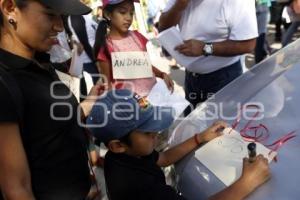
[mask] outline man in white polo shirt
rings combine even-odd
[[[199,57],[198,61],[186,68],[185,87],[186,99],[190,101],[194,108],[199,103],[205,101],[211,94],[215,93],[243,73],[240,61],[241,54],[249,53],[255,48],[256,38],[258,36],[255,6],[255,0],[169,0],[165,9],[160,19],[160,29],[163,30],[178,24],[185,43],[176,48],[179,52],[187,56]],[[186,115],[192,110],[188,109],[185,113]]]

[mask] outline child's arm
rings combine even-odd
[[[156,77],[160,78],[164,80],[169,90],[172,92],[174,91],[174,83],[170,76],[164,72],[160,71],[160,70],[153,66],[152,67],[153,71],[155,75],[155,77]]]
[[[261,155],[259,155],[253,163],[250,163],[248,159],[244,157],[243,165],[243,169],[241,177],[238,180],[228,187],[209,198],[211,200],[240,200],[245,198],[258,187],[267,181],[270,177],[270,170],[268,162],[268,160]]]
[[[228,125],[224,122],[220,121],[215,123],[211,126],[211,127],[204,131],[203,133],[197,134],[184,142],[164,152],[160,153],[159,158],[157,162],[157,165],[161,167],[165,167],[173,164],[182,159],[182,158],[193,150],[197,148],[201,144],[209,141],[221,135],[221,131],[219,130],[222,130]]]

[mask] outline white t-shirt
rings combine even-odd
[[[258,36],[256,16],[255,5],[255,0],[191,0],[183,13],[179,25],[182,36],[184,40],[195,39],[207,42],[218,42],[228,40],[232,40],[239,41],[252,39]],[[211,56],[201,56],[198,60],[188,67],[188,70],[194,72],[203,74],[213,72],[236,62],[240,59],[240,56],[227,57]],[[166,7],[163,12],[167,12],[175,4],[176,0],[169,0]]]
[[[88,39],[89,43],[93,49],[93,47],[95,42],[96,32],[98,24],[94,21],[91,14],[87,14],[89,15],[83,15],[84,21],[85,19],[85,23]],[[86,53],[85,50],[80,56],[81,59],[83,63],[91,63],[92,61]],[[71,24],[70,17],[68,19],[68,24],[72,33],[75,38],[76,41],[79,42],[80,42],[77,35],[76,34]]]

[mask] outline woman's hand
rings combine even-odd
[[[166,84],[168,88],[171,92],[172,94],[174,90],[174,83],[170,76],[168,74],[164,73],[162,74],[162,78]]]
[[[84,101],[80,103],[80,105],[82,109],[83,112],[82,115],[83,118],[87,117],[90,113],[94,104],[100,95],[101,96],[106,90],[107,92],[107,85],[101,84],[97,84],[92,87],[90,92]]]
[[[97,100],[97,98],[101,95],[108,89],[107,84],[100,84],[98,83],[92,87],[86,99],[87,100]]]
[[[213,139],[222,135],[222,131],[227,127],[227,124],[225,122],[221,121],[217,121],[210,127],[203,132],[197,135],[198,137],[198,141],[202,143],[207,142],[208,142]]]

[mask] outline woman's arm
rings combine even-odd
[[[90,113],[94,104],[99,96],[111,87],[111,70],[110,66],[108,62],[98,61],[97,64],[98,71],[100,69],[101,74],[103,75],[102,78],[102,84],[98,83],[94,86],[92,88],[86,99],[82,102],[80,104],[82,110],[82,114],[81,115],[82,119],[85,119]]]
[[[102,61],[98,60],[96,64],[97,66],[98,71],[100,71],[100,72],[102,80],[101,84],[98,80],[98,83],[94,86],[92,88],[86,99],[80,103],[81,108],[82,112],[81,116],[83,120],[84,119],[89,115],[91,111],[93,106],[100,95],[104,93],[104,91],[105,91],[112,88],[112,81],[113,81],[111,77],[112,72],[111,71],[111,67],[108,61]]]
[[[108,89],[106,85],[102,84],[97,84],[92,87],[92,88],[85,100],[80,103],[81,111],[82,111],[81,116],[82,119],[85,119],[90,113],[95,103],[99,97],[101,95]]]
[[[31,177],[27,159],[24,148],[22,143],[20,134],[18,124],[14,123],[0,123],[0,187],[5,200],[35,200],[32,190],[31,183]]]

